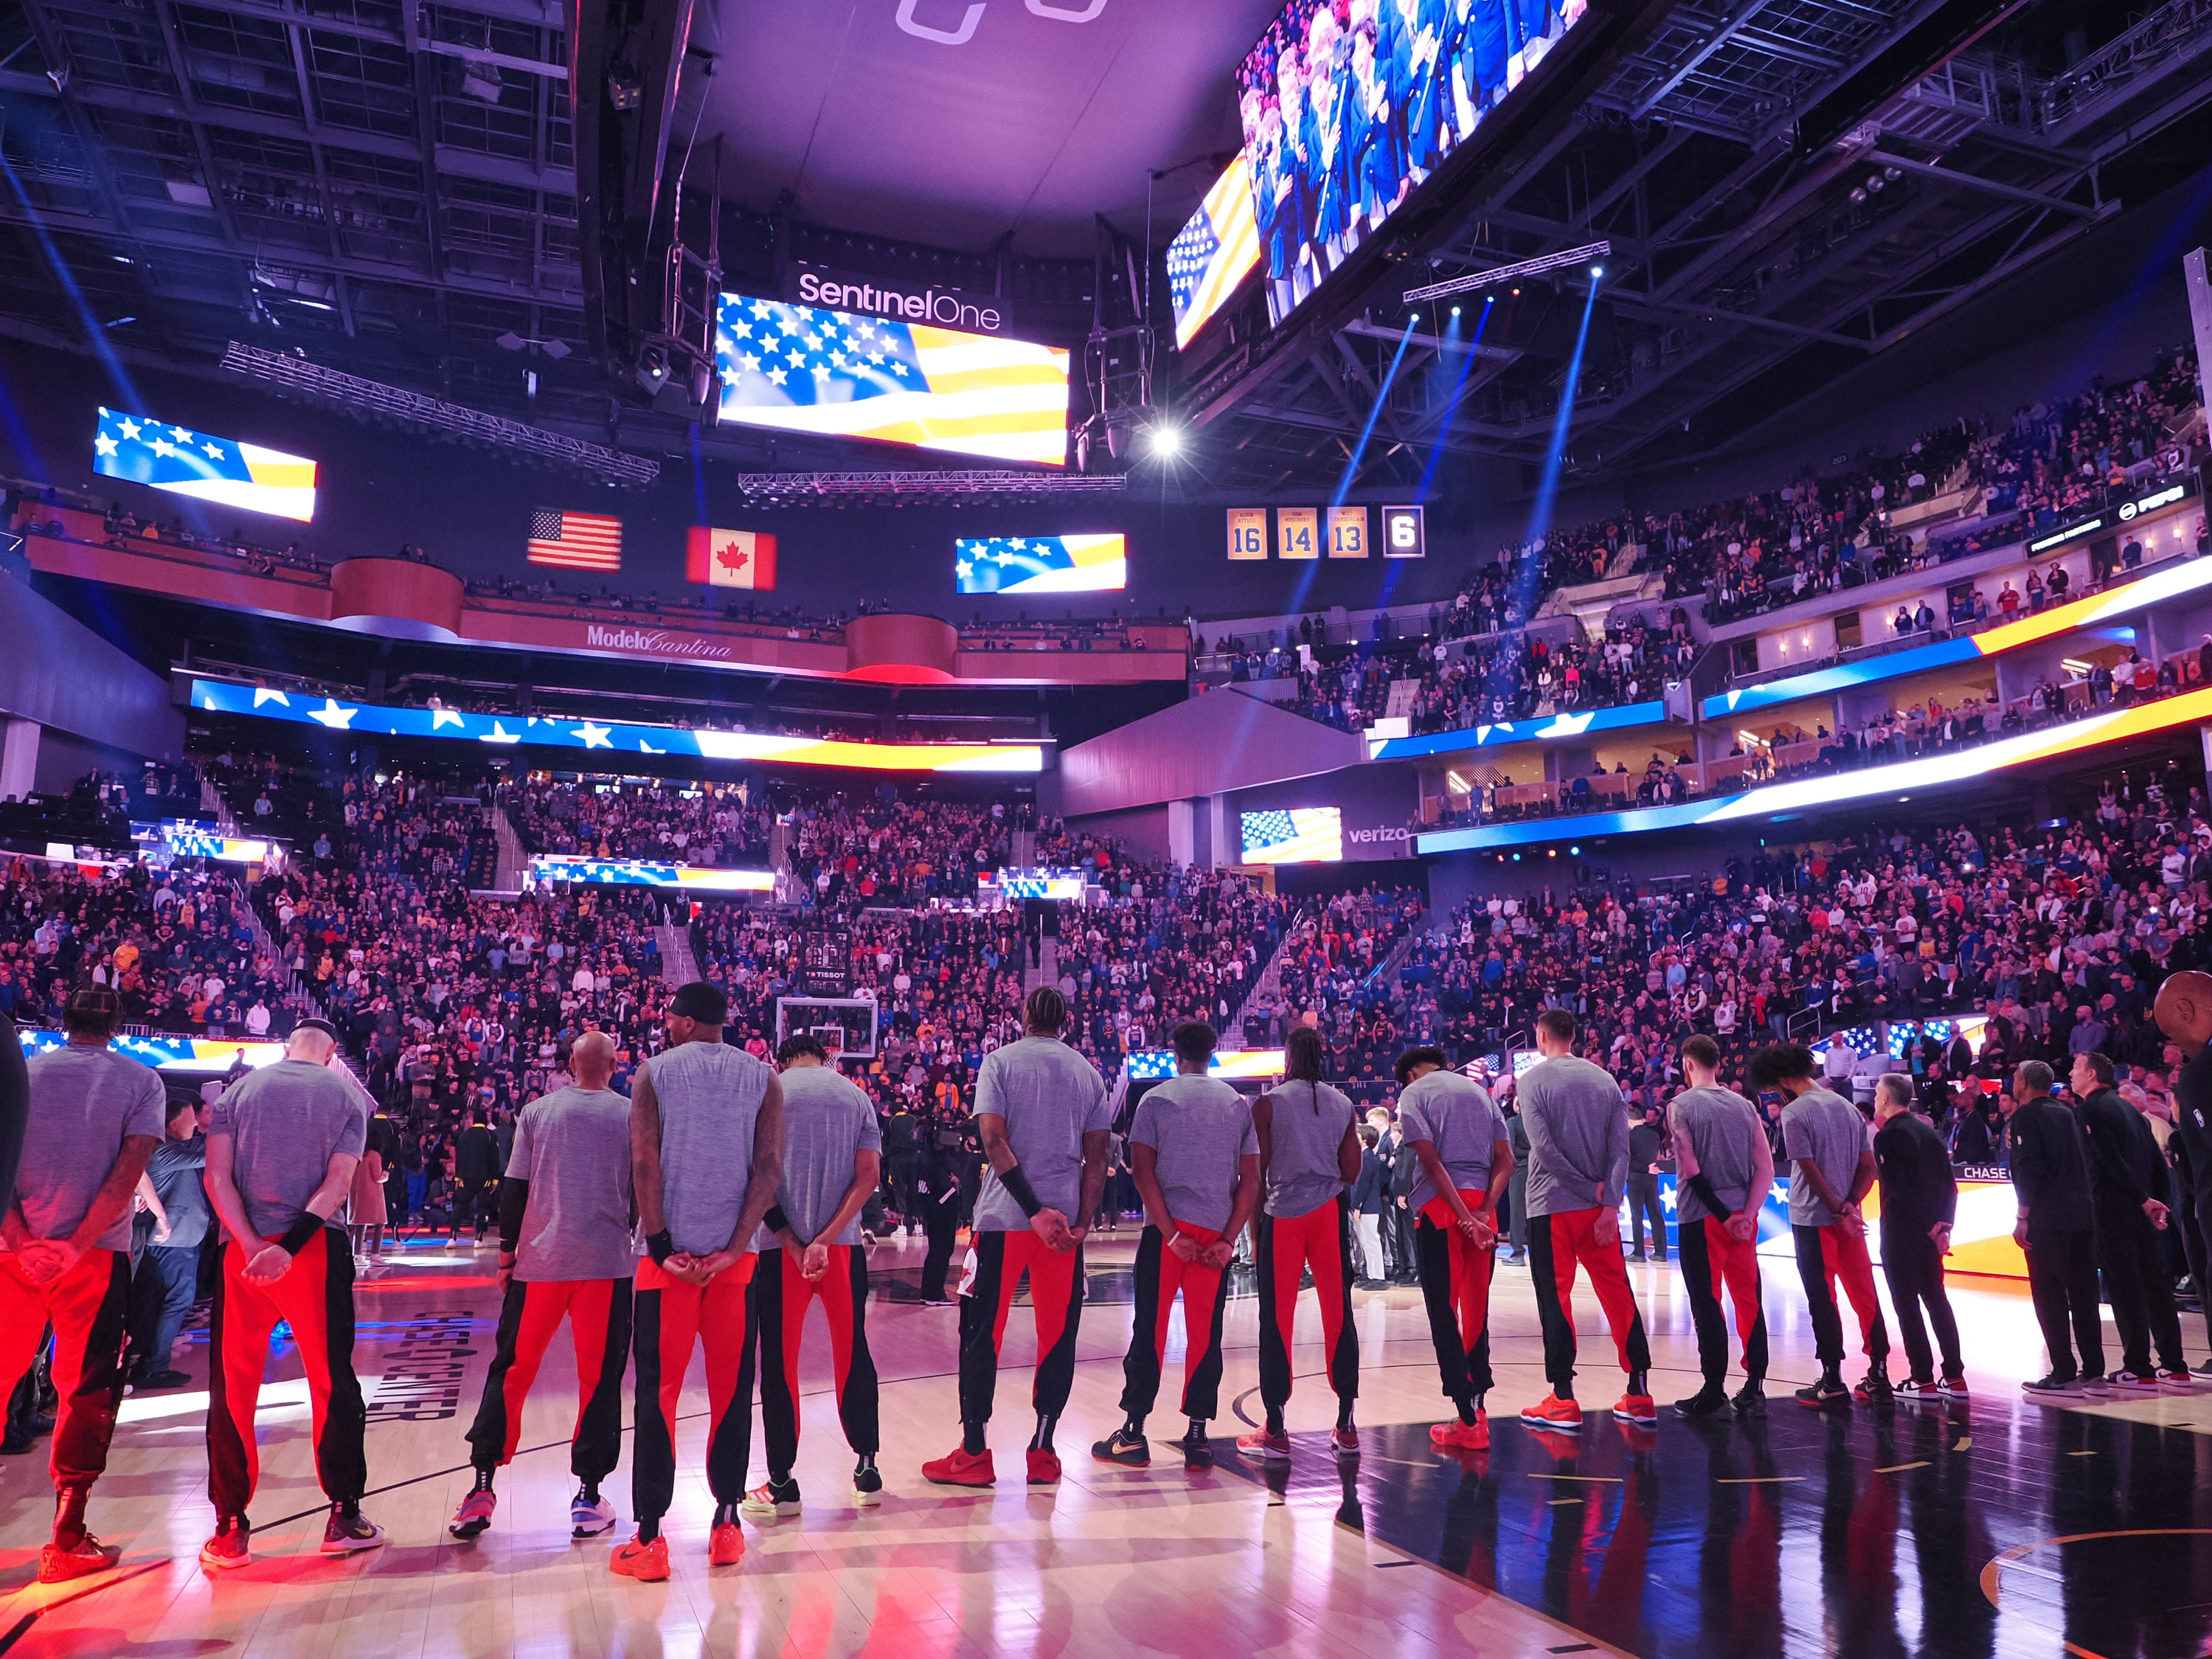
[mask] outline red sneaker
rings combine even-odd
[[[641,1582],[663,1582],[671,1576],[666,1540],[664,1535],[647,1542],[635,1537],[613,1550],[609,1569],[616,1575],[629,1577]]]
[[[1655,1399],[1647,1395],[1625,1394],[1612,1408],[1612,1413],[1616,1419],[1644,1427],[1656,1427],[1657,1413]]]
[[[1062,1468],[1056,1452],[1051,1449],[1031,1448],[1026,1453],[1027,1481],[1030,1486],[1049,1486],[1056,1484],[1061,1479]]]
[[[993,1486],[996,1482],[992,1454],[988,1449],[980,1454],[969,1454],[957,1448],[945,1458],[926,1462],[921,1468],[925,1480],[934,1484],[975,1488]]]
[[[1578,1432],[1582,1425],[1582,1415],[1578,1403],[1572,1400],[1561,1401],[1553,1394],[1548,1393],[1544,1400],[1534,1407],[1524,1409],[1521,1414],[1522,1421],[1533,1426],[1568,1433]]]
[[[1329,1443],[1332,1454],[1340,1461],[1355,1461],[1360,1456],[1361,1448],[1357,1426],[1347,1425],[1340,1428],[1333,1428],[1330,1432]]]
[[[120,1547],[103,1543],[88,1532],[83,1532],[70,1547],[51,1540],[42,1549],[37,1582],[50,1584],[70,1580],[113,1567],[120,1558]]]
[[[711,1566],[734,1565],[742,1560],[746,1549],[740,1527],[735,1522],[726,1522],[713,1528],[710,1534],[709,1561]]]
[[[1431,1425],[1429,1432],[1432,1445],[1443,1449],[1486,1450],[1492,1445],[1486,1411],[1478,1409],[1474,1423],[1466,1424],[1455,1419]]]
[[[1286,1433],[1268,1433],[1264,1428],[1239,1437],[1235,1443],[1238,1455],[1249,1461],[1266,1462],[1286,1462],[1291,1460],[1291,1449]]]

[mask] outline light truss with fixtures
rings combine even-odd
[[[394,421],[460,441],[497,447],[532,462],[585,472],[610,485],[637,488],[653,483],[659,476],[659,462],[325,368],[302,358],[234,342],[228,342],[220,365],[224,371],[344,414]]]
[[[1402,297],[1407,305],[1416,305],[1510,282],[1540,276],[1555,270],[1605,258],[1612,252],[1610,241],[1602,240],[1480,273],[1474,273],[1406,291]]]
[[[1121,476],[1024,472],[1001,470],[749,473],[738,476],[737,483],[750,502],[761,506],[854,505],[964,500],[1025,499],[1052,495],[1098,494],[1122,490],[1126,481]]]

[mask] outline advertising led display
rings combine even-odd
[[[671,861],[634,860],[603,860],[568,855],[539,854],[530,859],[528,876],[532,884],[556,883],[641,886],[712,893],[767,893],[774,891],[775,876],[772,871],[686,866]]]
[[[956,542],[956,580],[958,592],[1012,594],[1120,591],[1127,586],[1126,540],[1121,534],[1084,534],[1029,538],[957,538]]]
[[[1238,155],[1219,177],[1167,249],[1166,263],[1178,349],[1185,348],[1204,324],[1224,304],[1261,258],[1248,161]]]
[[[1340,861],[1344,856],[1340,810],[1334,806],[1249,811],[1240,814],[1245,864],[1274,864]]]
[[[720,296],[715,350],[722,422],[831,437],[861,438],[997,459],[1061,465],[1066,460],[1069,362],[1067,352],[1039,344],[958,331],[929,325],[726,294]]]
[[[1584,0],[1380,0],[1355,21],[1325,0],[1291,0],[1238,70],[1237,88],[1257,235],[1264,261],[1270,319],[1278,324],[1355,251],[1499,106],[1516,97],[1528,75],[1584,14]]]
[[[316,461],[101,407],[94,442],[96,473],[217,504],[304,522],[312,521],[316,504]]]

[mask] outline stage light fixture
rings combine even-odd
[[[1447,298],[1498,283],[1543,274],[1610,255],[1610,240],[1602,240],[1536,258],[1408,290],[1402,296],[1410,306],[1427,301]]]
[[[1147,433],[1148,447],[1152,454],[1160,459],[1172,459],[1182,453],[1184,435],[1180,426],[1173,422],[1163,421],[1151,427]]]

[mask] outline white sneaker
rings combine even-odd
[[[2110,1373],[2107,1380],[2112,1390],[2123,1394],[2154,1394],[2160,1390],[2155,1377],[2139,1375],[2130,1370],[2123,1370]]]
[[[586,1499],[580,1490],[573,1498],[571,1505],[572,1536],[577,1539],[591,1538],[613,1528],[618,1518],[614,1504],[603,1495],[595,1502]]]

